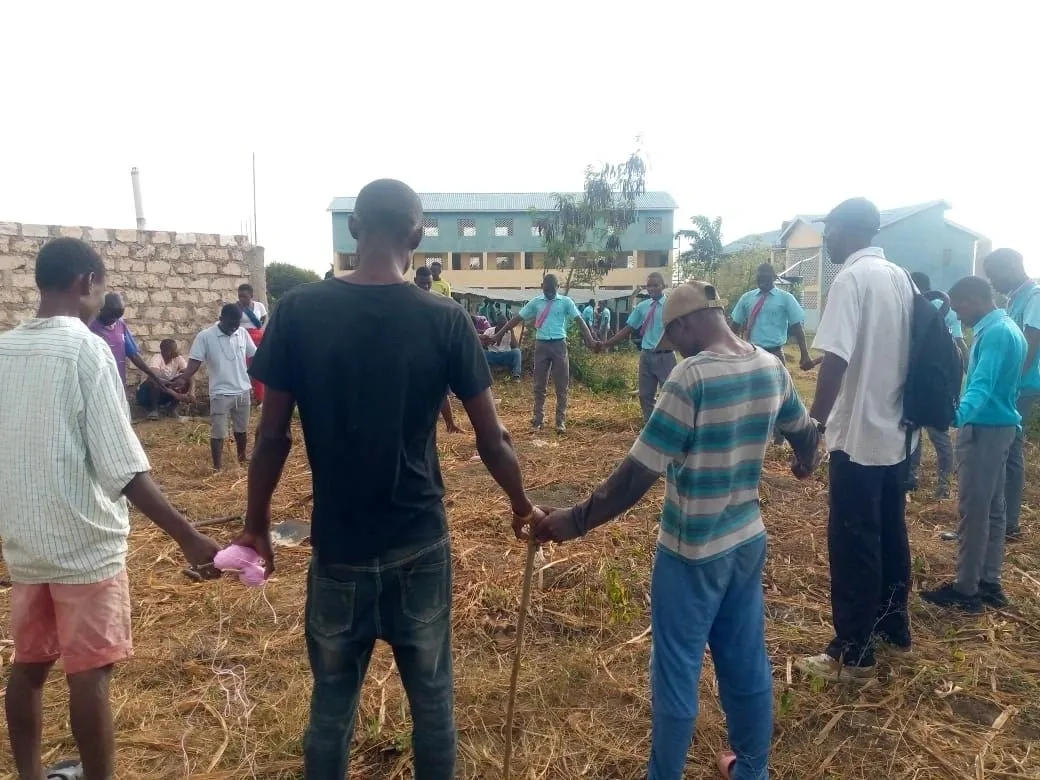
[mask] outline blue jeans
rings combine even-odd
[[[412,742],[416,780],[452,780],[455,774],[456,734],[453,707],[453,674],[451,648],[451,562],[449,541],[445,538],[435,543],[390,551],[384,556],[360,565],[322,565],[319,558],[312,563],[309,575],[306,611],[306,641],[314,681],[309,724],[305,739],[305,779],[310,780],[343,780],[347,773],[350,747],[361,687],[377,638],[390,644],[409,702],[413,725]]]
[[[768,762],[773,722],[772,677],[764,636],[765,615],[762,576],[767,546],[765,534],[715,559],[702,563],[688,560],[658,546],[651,582],[651,614],[652,632],[651,663],[652,737],[648,780],[681,780],[698,712],[698,688],[705,645],[711,648],[731,747],[738,757],[731,774],[732,780],[765,780],[768,776]]]
[[[506,352],[500,352],[486,351],[485,353],[489,367],[509,367],[512,377],[517,378],[521,376],[522,362],[522,353],[520,349],[512,349]]]

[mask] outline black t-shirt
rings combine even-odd
[[[278,302],[249,372],[268,387],[293,394],[299,410],[313,481],[312,541],[317,557],[324,563],[355,563],[375,558],[391,549],[434,540],[447,532],[442,500],[444,491],[434,437],[440,409],[449,388],[464,402],[491,387],[491,376],[480,341],[465,310],[451,299],[422,290],[410,283],[380,286],[358,285],[336,278],[298,287]]]

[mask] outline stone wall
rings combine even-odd
[[[39,300],[34,280],[35,258],[42,245],[50,239],[65,236],[79,238],[91,243],[103,258],[107,271],[107,289],[122,294],[126,307],[125,319],[148,357],[158,351],[161,339],[176,338],[184,355],[196,334],[216,321],[221,304],[237,300],[237,287],[246,281],[253,285],[256,299],[266,303],[266,288],[262,247],[254,247],[242,236],[40,225],[0,222],[0,332],[34,315]]]

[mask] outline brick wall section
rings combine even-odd
[[[253,246],[242,236],[25,224],[0,221],[0,332],[34,316],[39,300],[34,277],[36,255],[43,244],[54,238],[66,236],[82,239],[92,244],[102,257],[107,271],[107,289],[122,294],[126,308],[125,318],[147,358],[158,352],[161,339],[175,338],[185,356],[196,334],[216,321],[221,304],[237,300],[237,287],[246,281],[253,285],[256,299],[267,303],[263,248]],[[203,369],[198,386],[200,397],[205,398],[207,380]]]
[[[175,338],[185,353],[197,332],[216,321],[221,303],[237,300],[237,286],[245,281],[254,285],[257,300],[266,301],[266,288],[263,267],[263,248],[251,246],[243,236],[40,225],[0,222],[0,330],[6,330],[33,316],[39,299],[34,280],[35,256],[46,241],[61,236],[80,238],[94,245],[107,267],[107,289],[121,293],[126,306],[126,321],[148,355],[157,352],[162,338]]]

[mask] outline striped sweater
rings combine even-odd
[[[667,475],[666,498],[661,517],[659,544],[685,558],[703,561],[711,560],[766,533],[760,513],[758,489],[763,461],[774,426],[787,435],[805,434],[815,443],[815,428],[793,386],[790,375],[776,357],[758,348],[744,356],[725,356],[705,352],[680,362],[664,385],[655,410],[629,455],[647,470]]]

